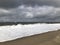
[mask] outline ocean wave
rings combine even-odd
[[[24,37],[33,35],[38,34],[45,33],[51,31],[58,31],[56,30],[60,29],[60,24],[44,24],[46,23],[42,24],[39,23],[35,24],[22,25],[21,24],[9,26],[0,26],[0,42],[3,42],[13,40],[15,39]]]

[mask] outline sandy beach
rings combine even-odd
[[[20,38],[15,40],[4,42],[0,43],[0,45],[60,45],[60,30],[56,31],[53,31],[41,34],[39,34],[31,36]]]

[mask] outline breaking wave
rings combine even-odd
[[[60,24],[44,24],[36,23],[38,24],[34,24],[22,25],[21,24],[9,26],[0,26],[0,42],[3,42],[13,40],[15,39],[24,37],[33,35],[43,33],[51,31],[57,31],[57,29],[60,29]]]

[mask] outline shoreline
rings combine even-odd
[[[60,34],[60,30],[56,31],[53,31],[45,33],[34,35],[21,38],[19,38],[15,40],[8,41],[4,42],[0,42],[0,45],[40,45],[38,44],[43,45],[41,44],[45,45],[49,44],[50,45],[56,45],[60,44],[60,43],[56,43],[54,40],[56,37],[57,36]]]
[[[45,24],[43,23],[48,24],[57,24],[55,23],[59,24],[60,22],[0,22],[0,26],[12,25],[23,24],[21,25],[33,24],[38,24],[36,23]]]

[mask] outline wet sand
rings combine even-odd
[[[31,36],[25,37],[18,39],[10,41],[0,43],[0,45],[60,45],[60,31],[58,30],[59,31],[54,31],[41,34]]]

